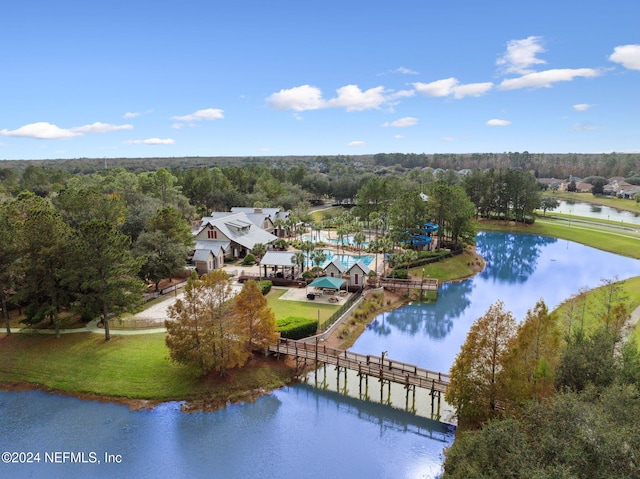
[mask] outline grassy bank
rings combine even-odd
[[[450,258],[423,266],[412,268],[408,271],[410,275],[416,277],[435,278],[443,282],[467,278],[472,276],[483,268],[482,260],[476,256],[469,250],[465,250],[462,254],[454,256]]]
[[[567,216],[559,217],[548,216],[537,218],[534,224],[530,225],[517,224],[509,222],[478,222],[478,229],[488,231],[500,231],[526,233],[544,235],[569,240],[606,251],[634,258],[640,259],[640,237],[637,232],[614,227],[597,222],[589,221],[583,218],[575,218],[571,220]]]
[[[206,398],[212,402],[222,402],[246,399],[247,393],[257,389],[271,389],[280,387],[290,381],[290,374],[281,364],[271,368],[267,362],[259,367],[242,369],[225,378],[214,377],[198,378],[195,371],[170,361],[163,334],[156,334],[129,336],[115,336],[107,343],[101,335],[89,333],[66,334],[56,340],[52,335],[24,334],[0,335],[0,347],[2,354],[0,365],[0,382],[19,384],[27,383],[44,388],[78,395],[91,394],[107,397],[164,401],[168,400]]]
[[[601,324],[597,317],[598,308],[603,302],[602,295],[605,294],[602,288],[594,288],[573,299],[574,303],[574,310],[571,311],[571,303],[572,299],[570,298],[557,307],[555,311],[558,315],[563,325],[563,332],[569,332],[569,316],[574,316],[571,320],[572,324],[572,329],[583,326],[586,331],[591,332],[598,328]],[[630,313],[640,306],[640,277],[635,277],[627,280],[621,281]],[[630,336],[640,348],[640,329],[636,327],[633,331]]]

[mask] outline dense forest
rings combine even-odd
[[[248,166],[254,164],[270,165],[275,168],[288,168],[299,165],[304,165],[309,168],[317,168],[321,171],[334,163],[342,163],[364,171],[383,175],[390,170],[421,168],[446,169],[518,169],[534,172],[535,176],[541,178],[559,178],[595,176],[611,177],[616,176],[625,177],[640,176],[640,154],[618,153],[570,153],[562,154],[524,152],[451,154],[441,153],[428,154],[422,153],[382,153],[371,155],[240,157],[180,157],[158,158],[90,158],[35,160],[8,160],[0,161],[0,168],[13,168],[23,170],[29,165],[58,168],[71,173],[89,174],[112,167],[120,167],[134,172],[154,171],[161,167],[174,170],[198,167]]]

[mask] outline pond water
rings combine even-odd
[[[166,477],[219,478],[276,477],[281,478],[437,478],[443,459],[443,451],[453,440],[453,433],[446,425],[394,409],[301,384],[279,390],[250,403],[230,406],[215,413],[180,414],[178,403],[168,403],[151,411],[132,412],[127,407],[35,392],[0,392],[0,444],[3,451],[40,453],[39,464],[0,464],[0,477],[102,478],[111,477],[162,478]],[[525,235],[485,233],[478,235],[478,250],[487,260],[487,269],[470,280],[442,286],[437,304],[412,304],[377,317],[351,349],[366,354],[378,354],[385,349],[389,358],[405,361],[430,369],[448,371],[472,322],[499,298],[520,320],[541,296],[551,308],[583,287],[597,286],[601,278],[640,276],[640,262],[561,240]],[[95,463],[70,463],[71,458]]]
[[[640,225],[640,215],[636,213],[617,209],[606,206],[596,205],[587,203],[561,200],[558,208],[548,211],[597,219],[606,220],[617,221],[636,225]],[[628,201],[632,204],[631,200],[619,200],[622,201]]]

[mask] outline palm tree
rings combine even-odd
[[[319,266],[326,261],[327,257],[327,255],[325,251],[316,249],[311,254],[311,259],[313,263],[315,266]]]
[[[348,230],[346,226],[347,225],[341,224],[337,226],[337,233],[338,239],[340,243],[342,245],[343,255],[344,253],[344,237],[348,235]]]
[[[305,262],[305,256],[304,252],[300,251],[296,251],[293,255],[291,259],[291,261],[294,266],[294,273],[293,275],[295,279],[295,267],[296,265],[300,267],[300,271],[304,270],[303,269],[303,266]]]
[[[313,222],[312,225],[312,230],[316,232],[316,241],[320,242],[320,232],[322,228],[322,223],[318,222]]]
[[[301,250],[306,253],[306,265],[305,265],[308,269],[309,260],[309,256],[311,252],[315,250],[315,244],[310,241],[305,241],[301,246]]]
[[[281,218],[277,218],[274,222],[274,228],[276,231],[278,237],[280,238],[284,235],[281,234],[285,229],[287,225],[287,221],[285,219]]]
[[[366,239],[366,235],[361,231],[354,234],[353,239],[354,242],[359,252],[360,250],[362,245],[365,241]]]

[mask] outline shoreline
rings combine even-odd
[[[138,411],[151,410],[158,406],[166,403],[177,402],[181,403],[181,412],[212,412],[223,409],[228,405],[255,401],[260,397],[282,387],[300,382],[299,378],[303,375],[304,371],[296,372],[295,365],[290,363],[286,360],[280,360],[278,368],[273,365],[267,366],[286,372],[287,381],[283,385],[269,389],[262,387],[257,387],[246,391],[233,398],[217,398],[212,396],[210,392],[204,392],[192,397],[169,399],[146,399],[104,395],[90,392],[73,392],[47,386],[39,383],[19,382],[0,382],[0,391],[17,391],[36,390],[86,400],[126,405],[131,411]],[[350,326],[346,321],[344,326],[334,329],[324,342],[328,346],[340,349],[349,349],[366,329],[366,325],[370,322],[379,314],[399,308],[405,305],[410,300],[401,295],[390,291],[385,291],[384,306],[365,321]],[[482,271],[485,266],[484,259],[478,255],[473,247],[472,253],[475,259],[479,259],[480,268],[474,268],[473,274],[460,278],[451,279],[443,282],[457,282],[467,280]],[[202,377],[202,381],[215,381],[219,378],[213,378]],[[345,327],[348,331],[345,338],[340,337],[345,331]]]

